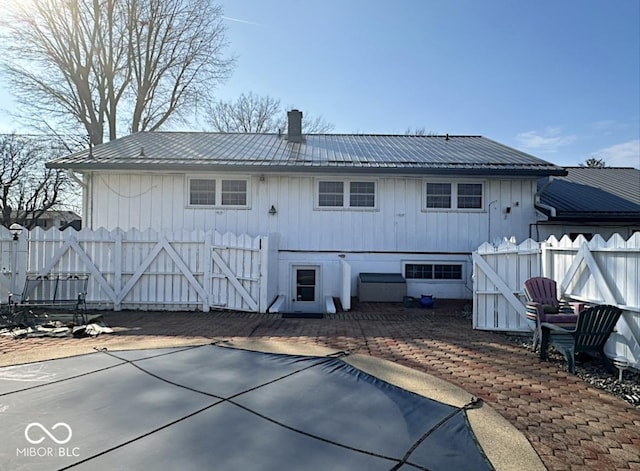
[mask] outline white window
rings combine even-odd
[[[479,210],[483,209],[483,195],[484,185],[481,183],[470,183],[462,182],[458,183],[446,182],[426,182],[425,199],[425,206],[427,210],[444,210],[448,209],[467,210]]]
[[[463,271],[462,264],[430,263],[407,263],[404,265],[405,279],[424,280],[463,280]]]
[[[375,207],[375,183],[367,181],[354,181],[349,183],[350,192],[349,197],[349,207],[360,207],[371,208]]]
[[[208,178],[192,177],[188,179],[188,206],[227,207],[248,208],[248,180],[243,178]]]
[[[221,182],[221,204],[224,206],[247,206],[247,180],[229,180],[223,179]]]
[[[344,182],[340,181],[319,181],[319,191],[318,206],[323,207],[344,207]]]
[[[319,180],[317,187],[317,208],[333,208],[372,209],[376,207],[376,181],[352,180]]]
[[[212,206],[216,204],[216,180],[212,179],[189,179],[189,205],[208,205]]]
[[[457,207],[460,209],[480,209],[483,207],[482,202],[482,197],[483,189],[482,184],[474,183],[459,183],[457,186]]]
[[[428,182],[426,186],[427,195],[426,204],[427,208],[451,208],[451,199],[452,187],[451,183],[442,183]]]

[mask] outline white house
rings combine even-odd
[[[567,173],[560,167],[480,136],[349,135],[345,134],[301,135],[302,112],[290,111],[288,134],[234,134],[191,132],[140,132],[48,163],[48,167],[68,169],[84,182],[83,223],[87,228],[179,230],[205,229],[255,236],[278,233],[277,267],[268,267],[277,277],[277,291],[285,301],[284,311],[322,311],[324,298],[339,295],[343,262],[349,263],[351,288],[356,295],[358,274],[365,272],[401,274],[406,280],[407,295],[416,296],[426,293],[445,298],[471,298],[471,252],[484,242],[504,237],[528,238],[537,218],[535,204],[537,178]]]

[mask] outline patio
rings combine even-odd
[[[95,338],[33,338],[18,340],[0,336],[0,365],[8,365],[91,352],[96,348],[133,349],[207,343],[216,340],[242,341],[246,339],[324,347],[335,350],[343,350],[387,360],[436,377],[462,388],[485,402],[523,433],[548,468],[553,470],[606,469],[640,469],[640,412],[627,403],[591,386],[579,378],[567,373],[563,365],[541,362],[536,354],[511,343],[501,334],[472,330],[470,319],[463,314],[464,303],[455,301],[439,301],[435,309],[406,308],[399,304],[362,304],[354,306],[351,312],[320,319],[282,319],[280,315],[269,315],[222,312],[201,313],[197,312],[105,312],[105,319],[116,333]]]

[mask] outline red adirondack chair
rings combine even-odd
[[[524,289],[527,300],[526,306],[527,320],[533,332],[533,338],[532,351],[536,351],[540,343],[542,334],[541,327],[541,323],[549,323],[558,325],[567,328],[573,328],[577,322],[579,312],[585,305],[581,303],[569,303],[558,300],[556,282],[550,278],[542,277],[535,277],[529,279],[524,282]]]

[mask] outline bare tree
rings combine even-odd
[[[425,127],[417,127],[413,128],[409,127],[405,130],[404,135],[413,136],[438,136],[438,133],[433,131],[427,132]]]
[[[12,134],[0,135],[0,223],[7,227],[16,222],[29,229],[35,226],[37,219],[49,210],[58,208],[73,191],[73,184],[63,170],[45,168],[44,161],[62,154],[62,148],[51,144],[51,140],[23,137]]]
[[[286,130],[287,124],[286,112],[282,106],[280,100],[267,95],[261,96],[250,93],[240,95],[235,101],[224,101],[220,100],[213,103],[207,109],[207,122],[215,132],[263,133],[271,133]],[[305,116],[303,120],[303,132],[307,134],[317,134],[330,132],[335,127],[320,116]]]
[[[209,108],[207,114],[207,120],[214,130],[220,132],[263,133],[276,131],[282,124],[282,112],[280,100],[267,96],[259,96],[251,93],[243,94],[235,101],[216,101]]]
[[[102,143],[106,132],[110,140],[118,137],[120,126],[131,132],[156,130],[170,119],[183,117],[200,103],[212,100],[212,91],[216,84],[227,77],[234,62],[223,55],[226,44],[221,8],[208,0],[31,0],[18,7],[4,22],[5,33],[0,48],[5,58],[4,67],[12,84],[14,93],[31,117],[52,116],[68,124],[82,124],[94,145]]]
[[[584,164],[580,165],[583,166],[590,168],[604,168],[606,165],[604,159],[600,159],[593,157],[592,157],[585,160]]]

